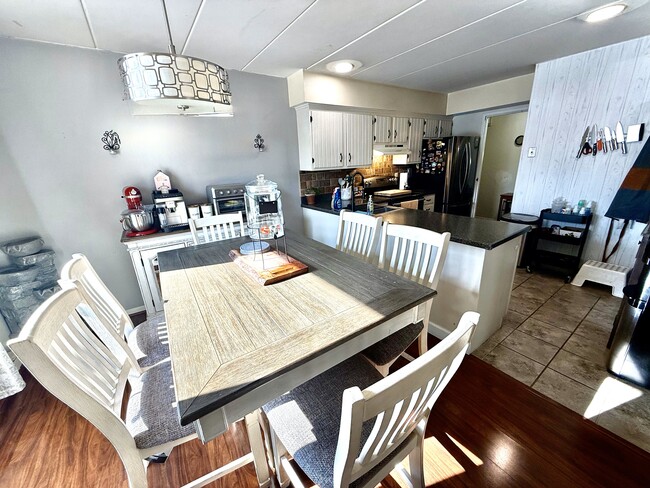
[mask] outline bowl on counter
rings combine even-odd
[[[38,253],[44,247],[44,242],[42,238],[38,236],[31,236],[33,237],[24,238],[10,241],[5,243],[0,246],[0,249],[6,254],[13,257],[22,257]]]

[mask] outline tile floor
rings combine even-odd
[[[473,354],[527,385],[640,447],[650,452],[650,391],[616,378],[607,372],[606,367],[609,351],[606,346],[621,299],[611,296],[611,288],[587,283],[582,287],[565,284],[561,278],[542,274],[528,274],[523,269],[516,272],[509,309],[500,329],[481,346]]]

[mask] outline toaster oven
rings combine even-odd
[[[226,185],[208,185],[206,188],[207,199],[212,203],[216,215],[242,212],[244,220],[246,222],[246,212],[244,199],[245,189],[243,184],[230,184]]]

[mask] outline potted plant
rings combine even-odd
[[[306,199],[306,203],[310,205],[316,204],[315,203],[316,195],[317,191],[313,188],[310,188],[305,190],[304,194]]]

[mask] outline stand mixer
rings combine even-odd
[[[122,198],[126,199],[127,209],[122,212],[120,221],[122,224],[126,237],[136,237],[151,234],[156,232],[152,208],[147,208],[142,205],[142,196],[139,189],[132,186],[124,187]]]

